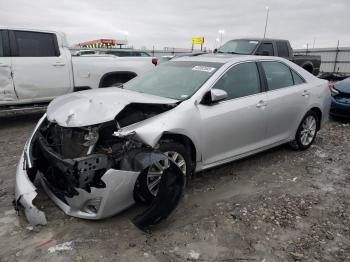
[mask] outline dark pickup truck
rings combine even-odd
[[[255,38],[253,39],[237,39],[228,41],[224,45],[219,48],[214,50],[214,53],[228,53],[232,54],[253,55],[273,56],[277,56],[285,58],[295,63],[314,75],[318,75],[320,67],[321,61],[321,56],[303,55],[294,55],[290,44],[288,40],[271,39],[263,38],[261,39]]]

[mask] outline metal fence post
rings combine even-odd
[[[339,50],[339,41],[338,39],[336,51],[334,64],[333,73],[335,73],[338,56]]]

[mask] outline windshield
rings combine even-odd
[[[218,49],[218,53],[225,53],[244,54],[252,54],[252,53],[256,47],[258,45],[259,41],[251,40],[231,40],[226,43]]]
[[[173,62],[167,62],[158,66],[154,69],[143,74],[124,84],[123,88],[139,92],[180,100],[184,100],[190,97],[211,77],[222,64],[221,63],[199,62],[175,61]]]

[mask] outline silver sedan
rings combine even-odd
[[[327,120],[330,103],[330,93],[327,82],[317,78],[293,63],[277,57],[218,55],[203,55],[194,57],[182,57],[163,64],[117,88],[110,88],[80,92],[56,98],[49,106],[46,115],[41,119],[27,143],[17,169],[16,186],[16,202],[24,207],[28,220],[33,224],[46,224],[45,214],[34,206],[32,201],[37,195],[33,180],[39,180],[50,197],[66,214],[87,219],[99,219],[114,215],[137,202],[149,203],[150,207],[133,221],[141,228],[155,223],[167,217],[179,201],[187,178],[193,173],[238,159],[287,142],[295,149],[306,150],[313,142],[317,133]]]

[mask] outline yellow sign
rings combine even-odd
[[[200,37],[198,38],[192,38],[192,43],[193,45],[198,44],[204,44],[204,37]]]

